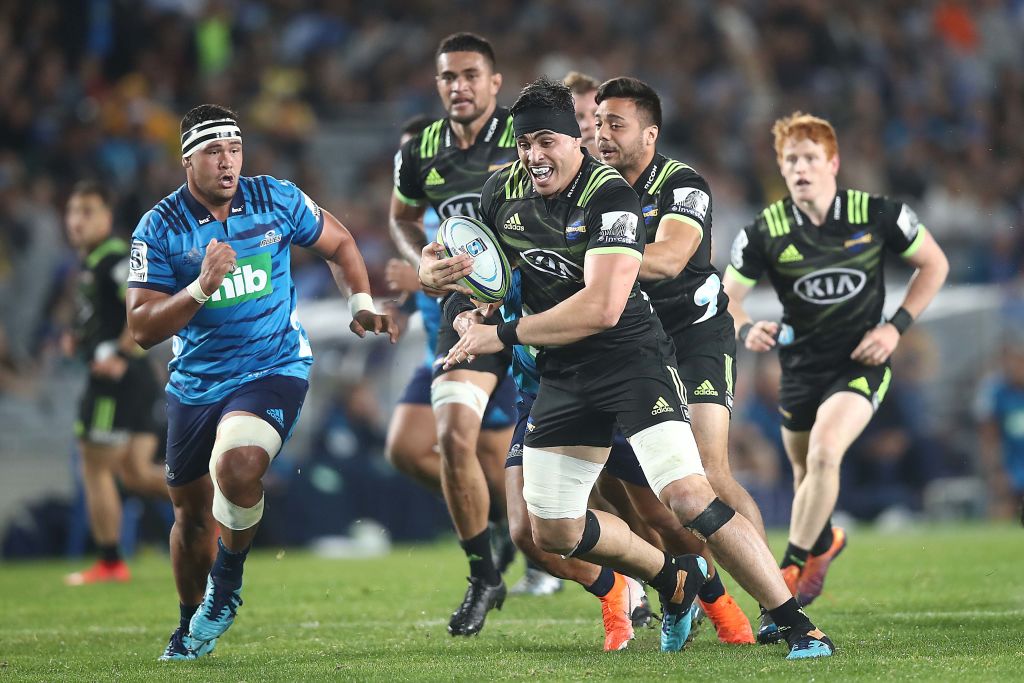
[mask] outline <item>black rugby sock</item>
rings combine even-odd
[[[719,572],[716,571],[714,575],[708,579],[698,592],[698,596],[704,603],[713,603],[725,594],[725,588],[720,578]]]
[[[117,544],[111,544],[109,545],[98,545],[100,560],[111,565],[121,560],[119,549]]]
[[[242,582],[243,566],[251,545],[241,552],[233,552],[226,547],[222,540],[218,537],[218,552],[213,566],[211,570],[211,576],[226,584],[236,587],[240,586]]]
[[[678,583],[678,568],[669,554],[665,552],[663,567],[648,583],[663,596],[671,596],[675,593]]]
[[[809,630],[814,626],[798,604],[795,598],[791,598],[775,609],[768,610],[775,624],[781,629]]]
[[[832,520],[830,516],[824,528],[819,536],[810,550],[810,555],[815,556],[822,555],[830,549],[834,540],[832,529]]]
[[[598,577],[591,585],[584,587],[588,592],[600,598],[606,596],[610,591],[614,585],[615,577],[614,571],[606,567],[602,567]]]
[[[500,576],[494,564],[491,552],[490,533],[486,527],[483,532],[472,538],[460,541],[460,545],[464,551],[469,561],[471,577],[483,579],[489,585],[493,586],[499,584],[501,580]]]
[[[806,562],[808,555],[808,550],[800,548],[790,543],[788,543],[782,562],[780,564],[780,568],[784,568],[795,565],[802,570]]]
[[[179,602],[180,618],[179,626],[187,632],[189,631],[189,626],[191,618],[199,607],[199,605],[188,605],[180,603]]]

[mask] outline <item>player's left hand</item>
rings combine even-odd
[[[886,361],[897,347],[900,339],[900,332],[890,323],[883,323],[867,332],[851,355],[851,359],[872,366],[880,365]]]
[[[90,372],[96,377],[118,381],[123,377],[127,369],[128,364],[127,360],[116,354],[100,360],[94,360],[90,365]]]
[[[367,332],[371,332],[377,335],[386,333],[389,337],[391,343],[395,343],[398,339],[399,334],[397,325],[393,319],[388,314],[378,314],[368,310],[361,310],[354,317],[349,326],[351,331],[361,338],[365,337]]]
[[[497,326],[493,325],[476,324],[471,326],[449,351],[445,359],[444,366],[446,370],[463,362],[471,362],[477,355],[481,355],[497,353],[504,349],[504,345],[497,335]]]
[[[416,269],[409,263],[403,259],[392,258],[388,260],[385,270],[385,280],[390,290],[395,292],[408,293],[413,293],[421,290],[421,285],[417,276]]]

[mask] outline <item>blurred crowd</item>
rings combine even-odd
[[[456,30],[475,30],[493,41],[505,85],[499,100],[509,105],[521,85],[541,74],[560,77],[573,68],[601,78],[631,74],[650,82],[662,94],[665,112],[662,146],[706,175],[715,195],[716,261],[721,262],[732,235],[764,204],[784,194],[768,132],[772,120],[797,108],[827,117],[837,126],[841,156],[840,184],[901,197],[910,203],[950,255],[952,282],[1019,286],[1024,241],[1019,232],[1024,202],[1024,0],[647,0],[625,4],[611,0],[337,0],[11,0],[0,7],[0,394],[30,395],[70,318],[68,297],[75,261],[62,232],[62,206],[72,183],[87,176],[109,182],[118,197],[118,229],[128,235],[144,211],[183,182],[177,124],[187,108],[202,102],[224,103],[239,111],[246,140],[246,174],[266,173],[293,180],[344,222],[357,236],[378,292],[383,292],[383,268],[393,254],[386,228],[391,159],[400,123],[412,114],[439,112],[432,55],[440,38]],[[913,386],[906,382],[872,426],[867,456],[850,477],[918,479],[942,473],[932,457],[935,435],[914,422]],[[380,154],[346,161],[360,169],[349,184],[332,184],[317,161],[318,134],[357,121],[385,122]],[[760,450],[758,438],[778,449],[770,382],[759,370],[750,397],[764,398],[763,411],[752,402],[737,425],[738,458]],[[330,296],[331,282],[319,261],[297,254],[295,270],[300,296]],[[786,482],[782,459],[751,464],[751,481]],[[873,511],[878,501],[863,500],[854,505]]]

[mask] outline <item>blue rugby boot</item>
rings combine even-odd
[[[830,638],[817,628],[811,627],[792,632],[786,635],[790,650],[786,660],[792,660],[828,657],[834,654],[835,648]]]
[[[189,637],[185,629],[179,626],[172,634],[163,654],[159,657],[157,661],[187,661],[197,659],[212,652],[216,644],[216,639],[209,641],[197,641]]]
[[[200,641],[211,641],[219,637],[230,627],[234,620],[239,606],[243,604],[240,594],[241,590],[241,584],[235,587],[214,579],[211,575],[207,581],[207,587],[201,604],[191,619],[188,634],[192,639]]]
[[[760,622],[756,637],[757,643],[764,645],[772,644],[780,642],[784,639],[783,633],[775,623],[767,610],[761,606],[760,615]]]
[[[708,570],[707,562],[700,556],[691,554],[676,557],[675,561],[680,571],[681,577],[674,594],[667,599],[665,595],[661,595],[663,614],[660,638],[661,652],[677,652],[682,650],[690,637],[695,615],[693,608],[699,590],[707,580]]]

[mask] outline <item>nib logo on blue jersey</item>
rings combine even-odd
[[[253,256],[239,259],[235,270],[225,278],[221,286],[204,305],[209,308],[221,308],[236,305],[243,302],[269,295],[273,290],[271,275],[271,255],[265,252]]]

